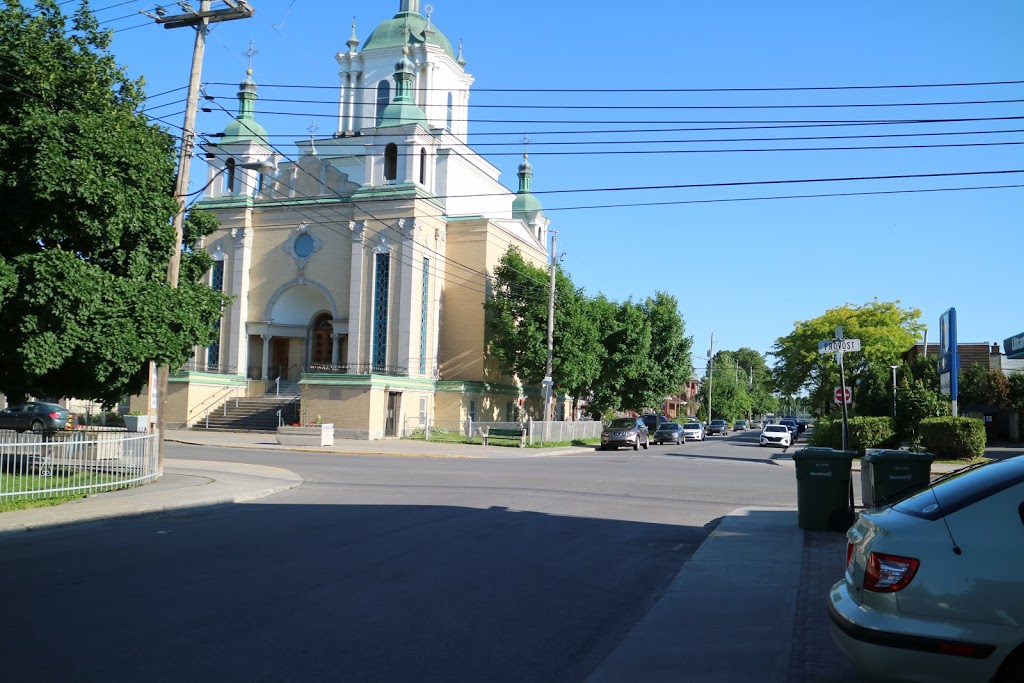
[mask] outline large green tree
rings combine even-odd
[[[0,10],[0,184],[0,206],[5,207],[4,238],[0,243],[0,322],[6,331],[0,338],[0,390],[13,400],[28,396],[95,398],[109,405],[143,387],[149,360],[177,368],[188,359],[194,346],[208,344],[225,298],[197,281],[208,264],[203,254],[186,252],[179,289],[165,285],[166,263],[175,245],[171,219],[178,207],[172,196],[176,158],[174,138],[139,112],[144,101],[143,82],[129,79],[109,51],[111,31],[102,31],[85,3],[68,18],[55,0],[39,0],[28,10],[17,0],[10,0]],[[190,239],[211,229],[209,219],[190,221]]]
[[[484,303],[487,314],[488,350],[504,370],[529,385],[539,385],[545,375],[547,359],[547,327],[550,293],[549,274],[543,269],[526,262],[518,248],[512,247],[502,258],[495,269],[491,294]],[[559,267],[556,271],[555,310],[553,337],[553,366],[552,375],[557,391],[576,397],[588,392],[600,370],[603,350],[599,343],[598,323],[591,311],[591,302]]]
[[[836,327],[843,327],[845,338],[861,339],[862,351],[858,353],[847,353],[844,357],[847,385],[853,387],[871,372],[872,367],[881,368],[902,362],[902,355],[914,345],[924,327],[919,321],[921,313],[919,309],[904,309],[899,302],[881,302],[876,299],[863,305],[846,304],[829,310],[819,317],[796,323],[792,332],[776,341],[770,354],[776,357],[775,378],[779,390],[784,394],[795,394],[804,389],[809,393],[814,413],[821,414],[834,410],[833,389],[840,384],[840,372],[834,354],[819,354],[818,341],[834,339]]]

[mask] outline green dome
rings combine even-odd
[[[248,69],[246,78],[241,84],[237,95],[239,102],[239,109],[235,119],[228,123],[223,132],[219,144],[226,144],[242,142],[255,142],[269,149],[266,129],[255,120],[255,102],[258,98],[257,93],[257,85],[251,78],[252,70]]]
[[[401,11],[391,19],[386,20],[377,26],[367,39],[363,46],[363,50],[400,47],[406,44],[413,45],[422,43],[426,41],[432,44],[440,46],[452,59],[456,58],[449,40],[431,24],[432,34],[425,39],[424,30],[427,24],[427,19],[417,12],[407,11]],[[405,30],[407,23],[410,31],[408,44],[405,39]]]
[[[240,142],[255,142],[269,149],[270,147],[267,140],[267,133],[264,127],[258,123],[255,119],[249,118],[236,118],[226,125],[219,143],[224,144]]]
[[[542,205],[537,196],[531,193],[518,193],[514,199],[512,207],[514,217],[519,218],[527,214],[534,214],[542,211]]]

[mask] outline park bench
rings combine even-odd
[[[525,441],[526,431],[524,427],[501,428],[494,428],[486,427],[483,432],[482,439],[484,446],[488,445],[489,439],[494,437],[505,438],[516,438],[520,441],[519,445],[520,449],[525,447]]]

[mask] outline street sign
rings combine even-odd
[[[857,352],[861,351],[861,339],[852,339],[830,340],[819,341],[819,353],[824,354],[843,352]]]
[[[844,394],[844,388],[840,387],[834,387],[834,402],[837,404],[852,404],[852,388],[846,386]]]
[[[947,372],[939,374],[940,384],[940,393],[947,396],[950,396],[952,392],[951,389],[951,373]]]

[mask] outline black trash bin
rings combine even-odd
[[[845,531],[853,523],[854,516],[851,500],[851,476],[852,460],[857,456],[857,452],[815,447],[808,447],[796,452],[793,457],[796,467],[798,514],[798,525],[803,530],[828,530]]]
[[[879,507],[897,502],[913,493],[926,487],[930,481],[930,469],[934,458],[933,454],[907,451],[875,449],[867,451],[861,462],[861,482],[863,507]]]

